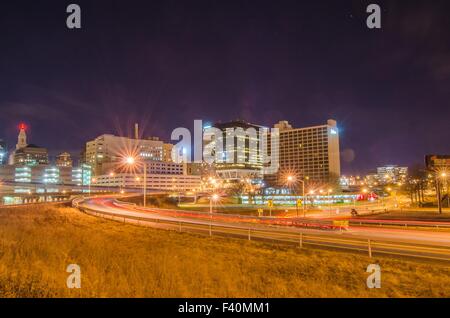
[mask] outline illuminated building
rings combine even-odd
[[[179,163],[164,161],[145,160],[147,168],[147,173],[152,174],[187,174],[186,167],[184,163]],[[126,172],[127,168],[126,166],[121,166],[114,162],[108,163],[103,163],[103,170],[107,173],[115,171],[122,172]]]
[[[85,158],[83,161],[93,167],[93,173],[95,176],[108,173],[108,169],[112,169],[110,163],[119,163],[125,156],[132,155],[137,155],[146,160],[159,161],[163,161],[163,142],[154,138],[148,139],[136,139],[125,137],[121,137],[108,134],[104,134],[86,143]]]
[[[79,186],[83,186],[90,185],[91,183],[92,175],[92,171],[91,166],[90,166],[86,164],[81,164],[80,166],[72,169],[71,170],[72,173],[71,176],[72,183]]]
[[[277,174],[265,176],[265,178],[269,183],[281,185],[286,182],[285,177],[286,173],[290,173],[294,174],[301,179],[319,183],[338,182],[340,175],[339,131],[335,120],[328,120],[326,124],[317,126],[302,128],[294,128],[286,121],[281,121],[273,126],[279,129],[279,168]]]
[[[162,160],[166,162],[173,162],[172,154],[173,146],[174,148],[173,144],[168,143],[164,143],[163,145],[163,149]]]
[[[29,166],[20,166],[15,168],[14,181],[20,183],[31,183],[32,178],[32,174],[31,167]]]
[[[400,167],[396,165],[385,165],[387,166],[378,167],[377,170],[377,177],[379,184],[383,184],[404,183],[406,180],[408,172],[408,168],[406,167]]]
[[[259,131],[265,127],[238,120],[230,122],[213,124],[213,127],[220,129],[223,134],[215,140],[215,136],[210,136],[206,130],[204,139],[220,143],[224,146],[216,148],[215,153],[216,160],[213,164],[216,174],[224,180],[240,180],[246,178],[262,178],[263,171],[262,170],[263,166],[262,155],[259,151]],[[233,140],[232,146],[227,147],[227,138]],[[245,131],[253,128],[256,134],[252,135]]]
[[[40,165],[47,165],[49,162],[48,156],[48,152],[46,148],[40,147],[33,144],[27,144],[26,125],[22,123],[19,125],[19,129],[18,140],[16,146],[16,150],[10,154],[10,164],[19,165],[27,165],[31,166]]]
[[[201,184],[201,177],[193,175],[180,175],[158,174],[149,174],[146,176],[147,180],[147,189],[173,191],[187,191],[199,189]],[[143,187],[143,174],[121,173],[117,173],[113,174],[98,175],[93,185],[97,187],[101,187],[134,188],[139,189]]]
[[[302,200],[303,204],[310,205],[321,205],[341,203],[352,203],[358,199],[358,195],[352,194],[321,195],[307,195],[304,197],[299,195],[279,194],[275,194],[273,195],[252,195],[254,196],[242,195],[241,198],[242,204],[248,204],[263,205],[267,206],[269,200],[272,200],[273,205],[277,205],[286,206],[284,205],[296,206],[297,200]]]
[[[27,145],[27,139],[26,130],[27,128],[25,124],[23,123],[22,122],[19,126],[19,130],[18,141],[16,145],[16,149],[20,149],[26,147]]]
[[[350,175],[352,176],[341,176],[339,180],[339,185],[340,183],[341,188],[346,189],[352,188],[353,187],[357,187],[363,185],[364,185],[365,181],[359,176],[354,176]]]
[[[61,167],[72,167],[73,163],[71,156],[68,152],[63,152],[56,157],[56,166]]]
[[[441,171],[450,171],[450,155],[426,155],[425,160],[425,162],[427,169],[434,171],[438,170]]]
[[[0,165],[5,165],[7,162],[8,155],[6,142],[0,139]]]
[[[60,167],[49,165],[39,165],[35,166],[23,165],[8,165],[0,167],[0,177],[3,181],[12,182],[23,184],[44,185],[75,185],[80,186],[85,185],[89,185],[91,180],[91,167],[84,164],[79,167]]]
[[[40,165],[48,165],[49,162],[47,149],[37,146],[33,144],[30,144],[26,146],[18,149],[14,153],[14,161],[13,161],[15,165],[27,165],[31,166]]]

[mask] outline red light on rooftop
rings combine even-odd
[[[20,123],[19,125],[19,129],[22,130],[26,130],[27,129],[27,125],[24,123]]]

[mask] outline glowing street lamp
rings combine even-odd
[[[212,216],[213,210],[212,212],[213,201],[216,202],[219,200],[219,195],[217,194],[212,194],[210,198],[210,213]]]
[[[143,206],[146,207],[146,203],[147,185],[147,166],[145,162],[143,162],[143,168],[144,172],[143,181],[143,199],[144,201]],[[137,162],[136,158],[131,156],[127,156],[124,161],[126,165],[132,166],[136,164]]]
[[[303,213],[303,217],[305,217],[305,202],[306,204],[305,195],[305,184],[304,180],[299,180],[298,181],[302,183],[302,196],[304,203],[303,201],[302,207]],[[289,185],[290,184],[298,180],[296,177],[292,175],[288,175],[287,177],[287,181]],[[297,218],[298,216],[298,204],[296,204],[297,210]]]
[[[130,156],[126,158],[126,163],[129,165],[133,165],[135,162],[135,158]]]

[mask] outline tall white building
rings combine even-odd
[[[109,134],[104,134],[86,143],[85,158],[86,163],[92,166],[93,170],[93,174],[97,176],[109,173],[108,171],[111,167],[111,163],[116,163],[119,165],[125,156],[138,156],[145,160],[154,161],[163,161],[163,141],[152,139],[136,139],[125,137],[121,137]]]
[[[301,128],[294,128],[286,121],[281,121],[273,126],[279,129],[279,167],[277,175],[266,176],[267,181],[279,184],[286,184],[286,174],[295,174],[298,178],[308,180],[319,183],[338,182],[340,175],[340,161],[339,138],[339,132],[336,121],[329,119],[326,124],[316,126]]]

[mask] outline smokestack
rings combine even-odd
[[[139,139],[139,130],[138,123],[135,123],[135,130],[134,128],[135,132],[135,139]]]

